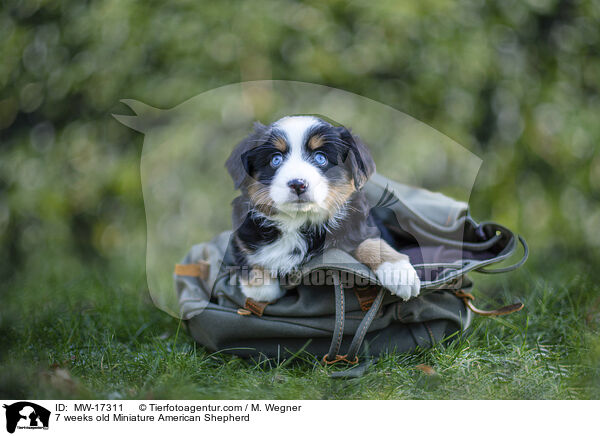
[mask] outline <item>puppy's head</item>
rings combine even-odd
[[[248,195],[254,207],[269,216],[280,215],[301,216],[308,220],[315,221],[328,219],[335,214],[356,190],[360,189],[375,170],[375,164],[366,146],[346,128],[334,126],[318,118],[310,116],[288,116],[268,126],[256,124],[253,133],[238,145],[227,161],[226,166],[236,186]]]

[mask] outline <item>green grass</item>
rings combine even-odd
[[[475,276],[479,306],[495,306],[519,298],[527,305],[523,311],[506,317],[494,318],[477,317],[468,333],[458,340],[408,354],[384,355],[362,378],[346,380],[329,378],[332,369],[322,367],[314,357],[302,354],[284,362],[268,361],[260,363],[226,355],[210,353],[195,344],[178,321],[156,309],[149,300],[142,276],[134,279],[97,273],[69,281],[15,278],[4,286],[0,332],[0,396],[7,398],[87,398],[310,399],[551,399],[600,398],[600,351],[597,287],[588,274],[574,275],[558,269],[542,274],[530,268],[499,277]],[[431,366],[436,374],[428,375],[418,368],[419,363]]]

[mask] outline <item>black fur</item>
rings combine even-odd
[[[227,160],[225,166],[233,180],[236,189],[240,189],[244,183],[248,180],[250,174],[248,171],[247,152],[259,145],[264,143],[266,139],[266,134],[268,131],[268,127],[256,121],[254,125],[254,131],[236,146],[232,153]]]
[[[329,248],[338,248],[349,253],[354,252],[360,243],[369,238],[379,237],[380,233],[370,213],[370,206],[363,192],[358,191],[353,194],[348,204],[348,211],[342,220],[339,227],[335,229],[328,228],[327,224],[316,226],[307,225],[299,230],[308,245],[308,250],[304,260],[305,262]],[[275,222],[264,217],[254,214],[248,201],[240,196],[233,201],[234,209],[233,218],[237,236],[247,248],[253,251],[262,246],[268,245],[276,240],[282,234]],[[234,239],[233,253],[237,266],[253,266],[247,264],[245,255]]]
[[[374,172],[375,170],[375,164],[369,151],[365,144],[357,136],[352,135],[350,131],[344,127],[337,127],[336,129],[342,141],[350,147],[349,159],[346,160],[346,165],[349,166],[352,173],[356,188],[360,189]]]
[[[306,147],[303,153],[308,161],[316,151],[326,154],[328,161],[327,165],[319,168],[332,183],[353,180],[356,190],[349,198],[345,208],[345,215],[338,220],[336,225],[331,221],[318,225],[308,224],[298,229],[308,246],[304,262],[327,249],[335,247],[351,253],[366,239],[380,235],[369,214],[370,209],[366,199],[360,189],[375,170],[375,164],[366,146],[346,128],[333,126],[323,121],[309,131],[307,138],[319,134],[323,139],[323,145],[313,152]],[[247,266],[245,251],[254,251],[275,241],[281,234],[278,224],[267,215],[256,213],[248,195],[248,186],[255,181],[268,186],[276,171],[269,164],[272,154],[280,152],[273,143],[278,137],[286,134],[271,127],[256,123],[252,134],[242,141],[234,150],[226,163],[226,167],[234,181],[235,187],[241,190],[242,195],[233,201],[233,225],[235,230],[233,253],[237,266]],[[285,158],[285,152],[281,155]]]

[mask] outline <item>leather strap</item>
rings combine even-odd
[[[331,364],[339,362],[345,362],[351,364],[358,364],[358,353],[371,324],[380,308],[385,294],[385,289],[381,286],[378,291],[374,288],[365,293],[366,289],[355,292],[363,309],[370,301],[370,304],[355,334],[348,350],[348,354],[340,355],[339,353],[343,336],[343,330],[345,314],[344,289],[340,281],[339,271],[332,271],[336,303],[336,321],[331,345],[329,351],[323,358],[324,364]],[[376,294],[371,300],[371,294],[376,292]]]
[[[474,270],[481,273],[492,274],[508,272],[512,271],[518,268],[524,264],[528,257],[529,253],[528,246],[523,237],[517,235],[519,241],[523,247],[524,253],[521,259],[516,263],[512,265],[505,267],[493,269],[487,269],[483,267]]]
[[[323,358],[324,363],[334,363],[343,360],[343,356],[340,356],[339,353],[343,336],[345,316],[345,312],[344,289],[341,283],[339,271],[330,271],[334,286],[336,314],[334,329],[332,340],[328,353]]]
[[[346,356],[349,361],[358,361],[358,353],[366,335],[373,321],[381,306],[386,290],[381,286],[371,306],[363,318],[354,336]]]
[[[269,303],[267,302],[262,302],[256,301],[250,298],[246,298],[244,308],[248,310],[254,314],[260,317],[262,316],[266,307]]]
[[[338,371],[334,371],[329,374],[329,378],[340,379],[349,379],[362,377],[366,372],[378,359],[374,357],[369,356],[358,365],[342,370]],[[355,362],[348,362],[351,363],[358,363],[358,357]]]
[[[505,306],[498,309],[488,311],[479,309],[473,305],[474,296],[472,294],[468,293],[463,290],[458,290],[460,291],[455,292],[455,295],[463,300],[464,304],[473,312],[479,315],[484,316],[496,316],[505,315],[519,311],[524,308],[524,304],[520,302]]]
[[[347,354],[345,355],[336,355],[334,359],[330,360],[327,360],[330,358],[326,354],[323,358],[323,362],[326,364],[334,364],[339,362],[343,362],[351,364],[357,364],[359,360],[358,361],[358,357],[352,360],[349,359]]]
[[[192,277],[198,277],[205,280],[208,279],[210,271],[210,263],[206,261],[198,261],[200,262],[189,264],[175,264],[174,274],[176,275]]]
[[[370,285],[365,287],[354,287],[354,292],[359,302],[362,311],[365,312],[369,310],[373,303],[377,295],[378,287]]]

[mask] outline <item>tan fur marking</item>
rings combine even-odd
[[[324,141],[322,136],[318,134],[316,135],[311,136],[308,142],[308,147],[310,150],[314,150],[324,145]]]
[[[252,204],[255,209],[268,216],[272,215],[274,210],[273,206],[273,201],[269,194],[269,187],[257,181],[255,181],[248,186],[248,193]]]
[[[278,150],[282,152],[282,153],[286,151],[288,146],[284,138],[280,137],[277,137],[274,141],[274,145]]]
[[[356,190],[354,184],[353,180],[349,180],[338,184],[332,184],[328,190],[328,194],[325,201],[326,207],[330,212],[332,214],[340,208]]]
[[[397,262],[405,260],[409,260],[407,255],[398,252],[383,240],[379,238],[371,238],[362,242],[355,251],[354,256],[362,263],[368,266],[373,270],[376,270],[383,262]]]
[[[244,243],[236,233],[234,237],[235,239],[236,244],[239,249],[243,254],[248,255],[252,253],[251,251]]]

